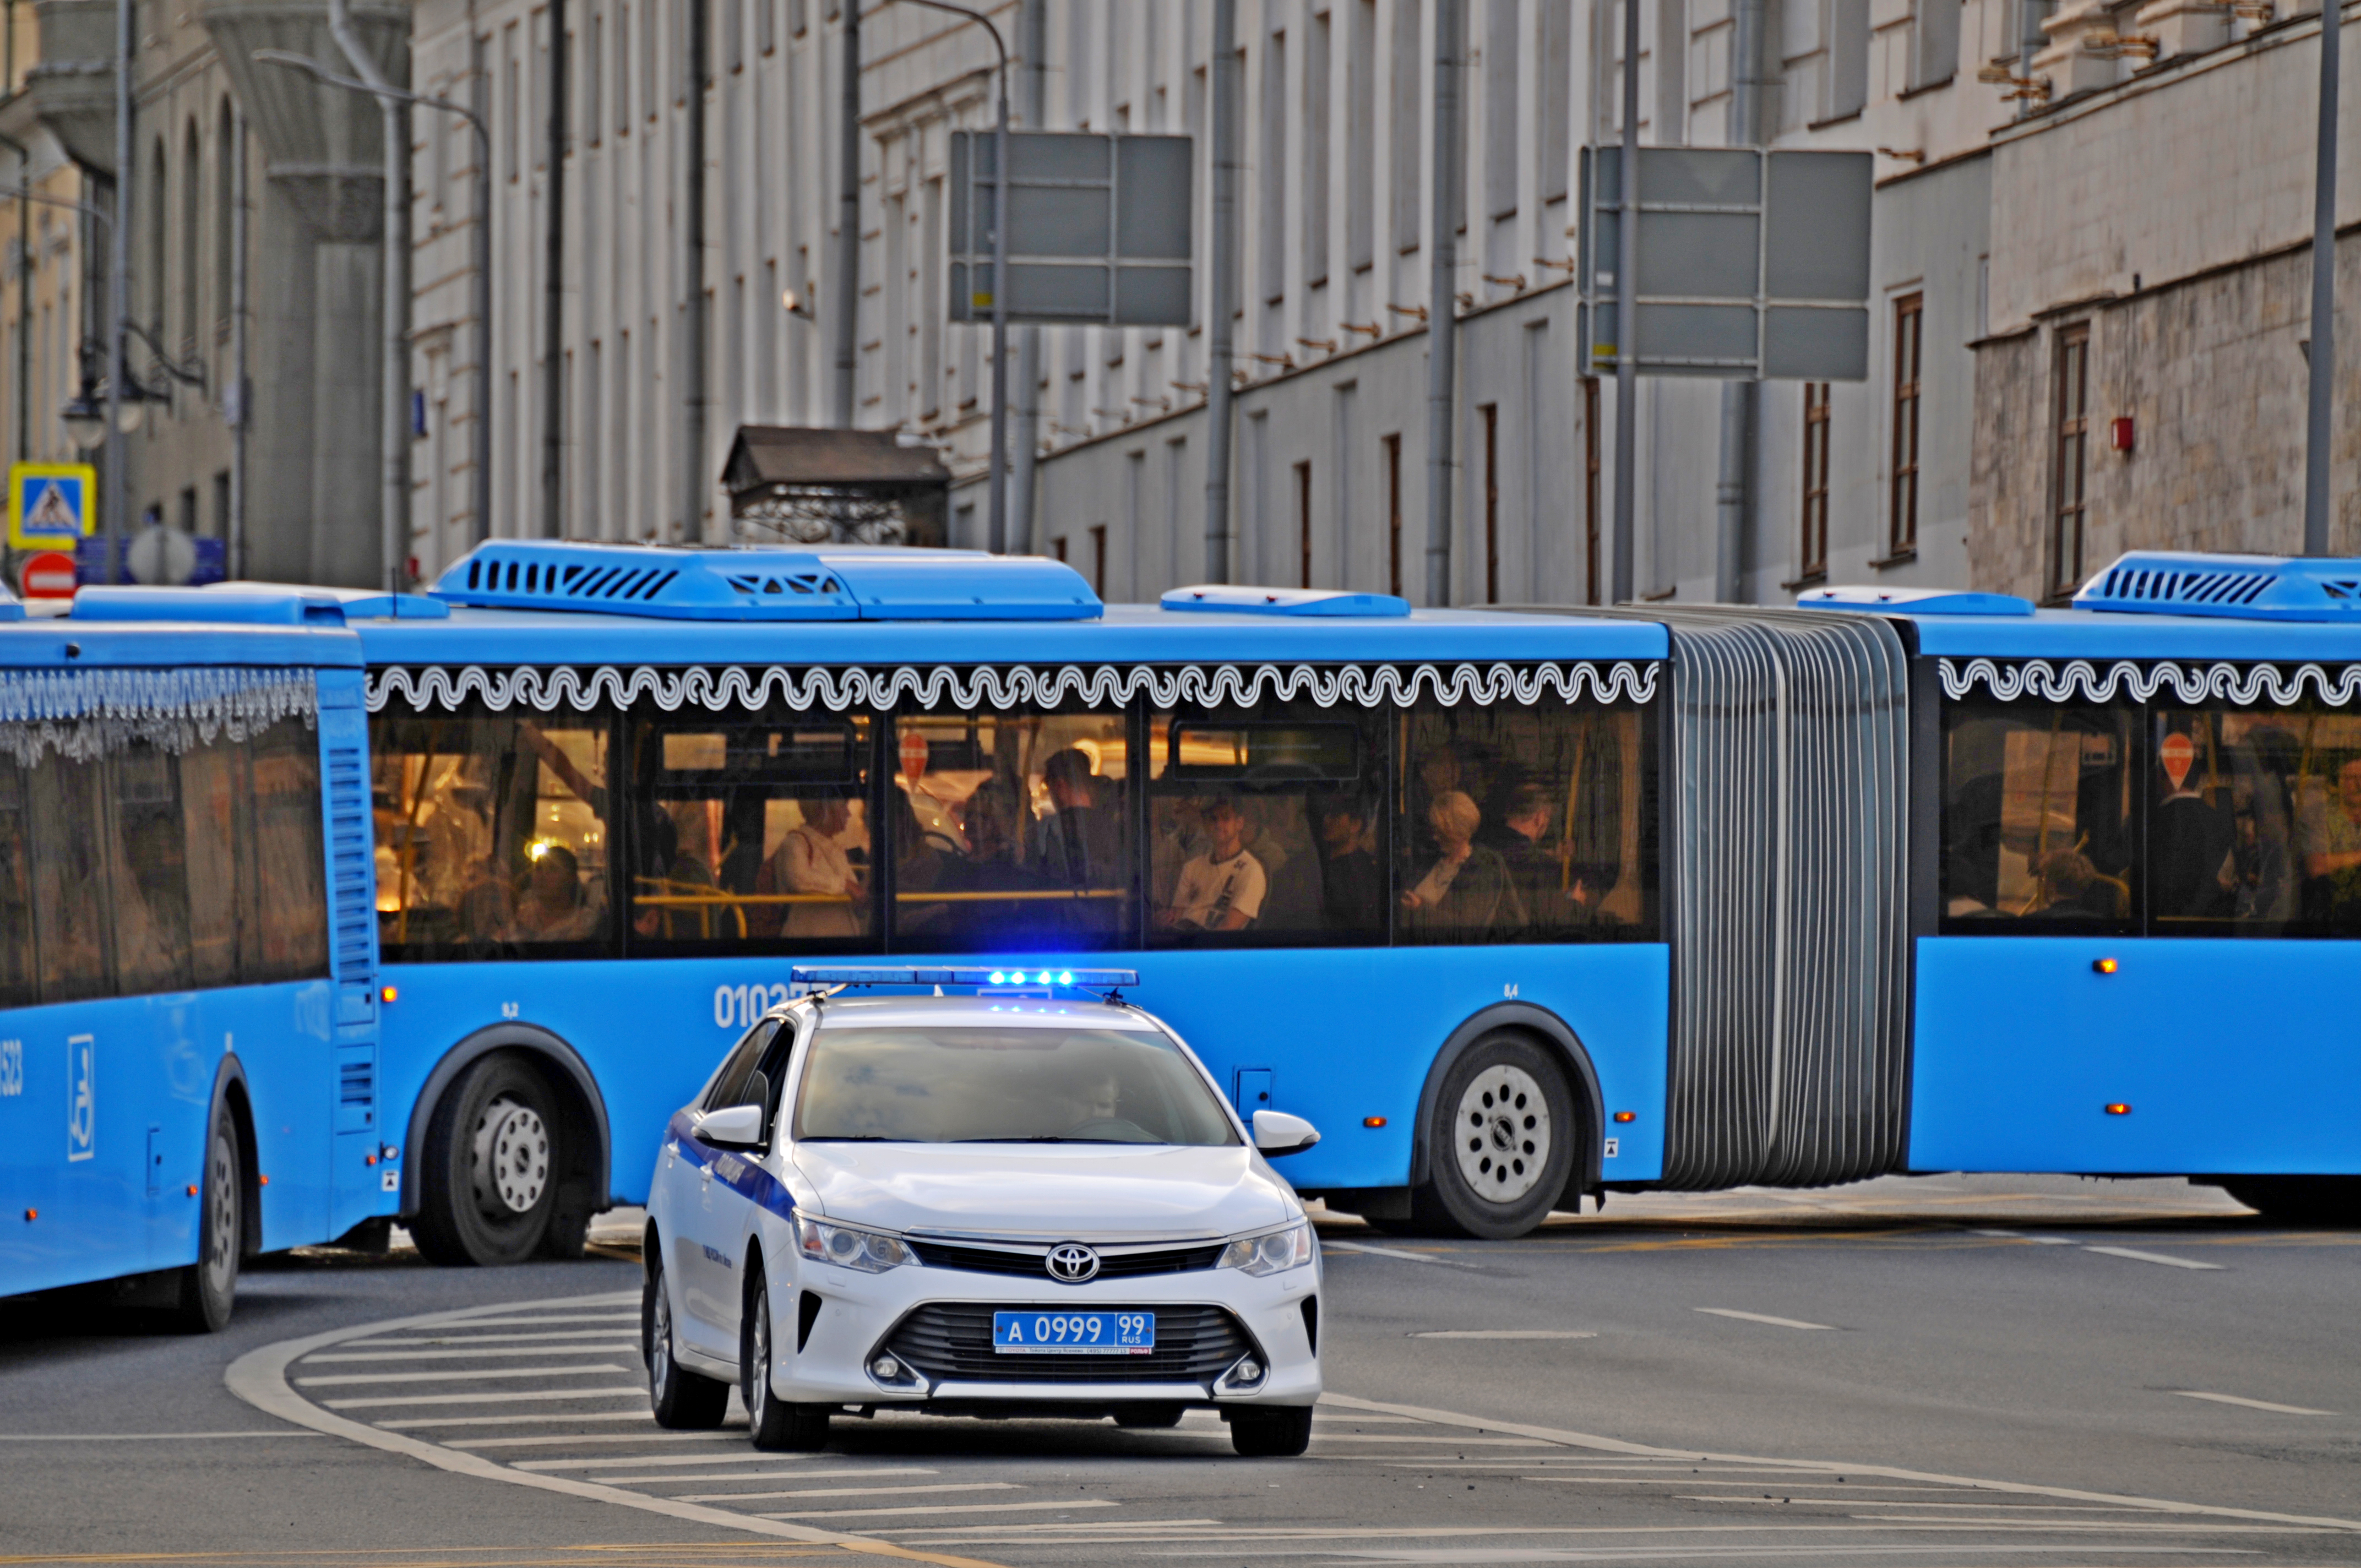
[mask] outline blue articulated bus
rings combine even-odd
[[[259,1252],[334,1239],[394,1210],[399,1187],[378,1122],[377,1013],[362,647],[344,623],[344,595],[223,592],[185,620],[138,590],[90,589],[69,619],[27,620],[14,602],[0,605],[0,1295],[115,1279],[120,1301],[166,1309],[196,1329],[226,1321],[241,1260]]]

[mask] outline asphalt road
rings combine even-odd
[[[1157,1433],[1077,1423],[844,1419],[825,1453],[757,1456],[738,1432],[661,1434],[647,1419],[634,1341],[637,1271],[624,1246],[584,1264],[478,1272],[310,1252],[247,1276],[228,1332],[188,1339],[74,1301],[0,1302],[0,1560],[444,1567],[908,1560],[1010,1564],[1634,1563],[2103,1565],[2361,1563],[2361,1234],[2271,1227],[2214,1192],[2174,1184],[1939,1177],[1813,1192],[1626,1199],[1512,1245],[1411,1242],[1327,1223],[1326,1404],[1306,1459],[1240,1461],[1210,1416]]]

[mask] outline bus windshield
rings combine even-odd
[[[1159,1035],[1138,1030],[974,1026],[937,1028],[869,1027],[822,1028],[815,1038],[798,1101],[795,1135],[800,1141],[882,1141],[924,1143],[1096,1143],[1226,1146],[1240,1141],[1209,1088],[1178,1048]]]

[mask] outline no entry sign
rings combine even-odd
[[[47,552],[30,557],[22,567],[20,579],[24,597],[29,598],[71,598],[77,586],[76,566],[73,556],[60,552]]]

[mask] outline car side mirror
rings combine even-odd
[[[707,1113],[696,1124],[696,1135],[704,1142],[718,1146],[749,1147],[760,1143],[764,1109],[761,1103],[737,1105]]]
[[[1321,1135],[1312,1124],[1303,1118],[1273,1110],[1257,1110],[1253,1114],[1252,1123],[1256,1148],[1267,1157],[1278,1157],[1307,1151],[1319,1143]]]

